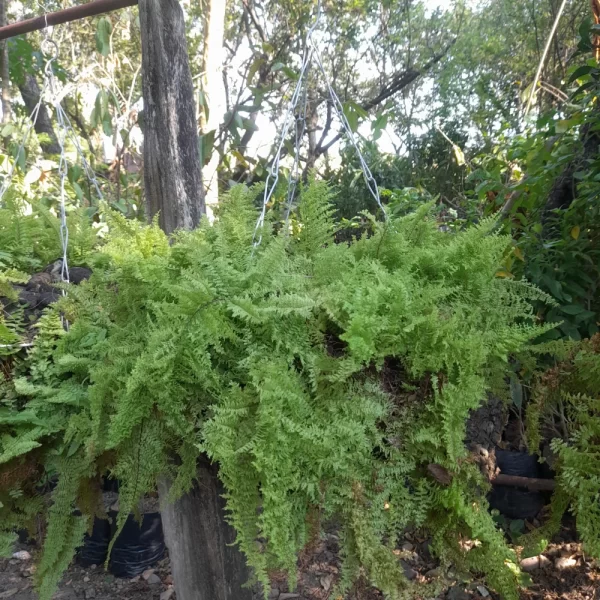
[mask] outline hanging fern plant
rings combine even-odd
[[[93,280],[74,289],[41,322],[35,348],[3,388],[5,408],[0,408],[0,471],[27,462],[58,473],[43,554],[37,577],[42,600],[48,599],[97,510],[93,484],[108,467],[120,481],[120,514],[127,515],[165,472],[174,477],[174,496],[187,491],[195,478],[197,457],[204,453],[216,462],[227,491],[228,516],[238,532],[238,542],[259,580],[266,584],[268,568],[286,568],[293,584],[297,554],[306,543],[315,509],[325,518],[336,516],[342,524],[345,587],[363,570],[389,598],[398,598],[410,588],[393,551],[398,533],[408,525],[429,527],[439,556],[487,575],[489,584],[509,600],[518,598],[516,558],[489,515],[485,498],[486,482],[467,458],[463,443],[467,415],[482,402],[491,378],[505,372],[507,358],[545,330],[537,324],[530,302],[546,298],[538,289],[495,276],[510,239],[494,234],[492,220],[454,235],[439,233],[426,205],[413,215],[372,225],[372,234],[348,244],[335,244],[330,192],[324,183],[313,182],[302,193],[297,236],[287,236],[267,223],[259,247],[252,246],[256,215],[253,191],[239,185],[223,200],[216,224],[177,235],[172,245],[157,226],[146,226],[109,214],[110,236],[96,257]],[[11,532],[42,507],[28,481],[18,478],[0,492],[0,523],[4,532],[0,546],[7,547]],[[403,380],[393,392],[382,384],[381,374],[392,363]],[[451,475],[443,484],[432,478],[426,467],[434,462]],[[57,320],[61,310],[72,325],[65,333]],[[461,535],[475,540],[469,551],[457,543]]]

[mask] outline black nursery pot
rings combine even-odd
[[[163,557],[165,550],[165,546],[160,513],[156,512],[143,514],[141,523],[137,522],[133,515],[129,515],[123,528],[112,547],[108,571],[116,577],[131,578],[140,574]],[[109,511],[110,520],[95,519],[91,535],[86,535],[84,543],[78,554],[78,562],[83,566],[89,566],[93,564],[102,564],[106,561],[110,541],[116,529],[117,512]]]
[[[79,564],[85,567],[93,565],[100,565],[104,563],[107,557],[108,547],[111,537],[111,531],[112,527],[109,520],[95,518],[91,534],[86,535],[83,546],[80,548],[77,559]]]
[[[497,510],[503,515],[512,519],[527,519],[534,518],[542,508],[544,504],[543,496],[540,492],[504,486],[494,486],[489,496],[490,507]],[[539,464],[536,456],[523,452],[519,452],[496,449],[496,463],[502,474],[533,478],[539,477]]]
[[[133,515],[129,515],[127,520],[112,549],[109,565],[109,572],[118,577],[131,578],[140,574],[163,557],[165,550],[165,545],[162,527],[161,516],[159,512],[143,514],[141,523],[137,522]],[[111,511],[110,515],[114,518],[112,522],[116,522],[116,513]]]

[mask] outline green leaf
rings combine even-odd
[[[590,37],[592,26],[592,19],[588,15],[582,22],[579,29],[580,40],[578,44],[578,50],[582,52],[586,52],[592,50],[592,46],[591,42]]]
[[[595,88],[599,85],[597,80],[593,80],[585,83],[575,90],[572,95],[574,97],[579,95],[585,91]]]
[[[36,166],[32,166],[27,173],[24,178],[24,182],[29,185],[38,181],[42,175],[42,171]]]
[[[382,130],[387,126],[388,120],[388,115],[383,113],[378,115],[376,119],[371,123],[371,127],[373,134],[373,139],[376,140],[380,138],[382,134]]]
[[[510,380],[510,387],[512,402],[519,410],[522,406],[523,400],[523,389],[522,385],[515,374],[512,374]]]
[[[213,149],[215,137],[215,130],[212,130],[200,136],[199,137],[199,147],[200,161],[202,165],[207,165],[210,159]]]
[[[574,340],[578,341],[582,338],[575,324],[566,321],[559,325],[559,327],[564,334]]]
[[[564,296],[563,295],[561,283],[554,279],[553,279],[546,275],[542,276],[542,280],[545,285],[549,290],[554,297],[560,299]]]
[[[85,198],[84,197],[83,191],[81,187],[77,182],[73,182],[72,185],[74,191],[78,199],[81,201]]]
[[[256,131],[258,130],[258,126],[256,125],[255,121],[249,118],[242,118],[243,128],[244,130],[249,131]]]
[[[580,119],[568,119],[556,121],[555,127],[556,133],[564,133],[573,127],[580,124]]]
[[[590,73],[595,70],[595,67],[588,65],[583,65],[578,68],[573,72],[569,78],[567,83],[571,83],[576,80]]]
[[[509,529],[512,533],[522,533],[524,529],[525,525],[525,524],[524,520],[520,519],[515,519],[510,522]]]
[[[238,129],[244,129],[244,125],[243,120],[240,114],[236,111],[233,116],[233,122],[234,126]]]
[[[265,61],[262,57],[256,57],[252,63],[248,71],[248,74],[246,80],[246,84],[249,88],[252,84],[252,81],[255,75],[258,71]]]
[[[572,304],[570,305],[565,305],[560,307],[560,309],[563,313],[571,315],[576,315],[584,311],[586,309],[580,305],[576,304]]]
[[[95,37],[97,50],[102,56],[107,57],[110,51],[110,36],[112,32],[112,26],[110,20],[106,17],[101,17],[98,22]]]
[[[290,79],[294,80],[298,80],[299,76],[294,70],[286,66],[285,65],[282,69],[282,70]]]
[[[95,106],[92,110],[90,117],[90,123],[93,128],[96,128],[100,122],[98,112]]]
[[[15,161],[18,167],[23,171],[25,170],[26,166],[26,152],[25,148],[20,148],[22,149],[17,149],[18,154],[15,153]]]
[[[112,124],[112,120],[109,114],[103,119],[102,123],[102,127],[103,131],[106,136],[112,136],[113,131]]]
[[[359,119],[358,115],[350,103],[345,103],[343,106],[343,113],[347,120],[350,128],[352,132],[356,132],[358,127]]]

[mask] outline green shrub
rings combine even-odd
[[[508,600],[518,598],[516,558],[488,513],[485,480],[467,457],[463,442],[467,415],[484,400],[489,381],[505,373],[507,358],[545,330],[537,325],[531,302],[547,298],[534,287],[495,276],[510,240],[493,232],[493,220],[452,235],[439,232],[427,204],[410,216],[373,224],[373,234],[348,244],[333,244],[335,230],[327,185],[313,182],[301,193],[299,235],[271,234],[267,223],[259,247],[252,244],[257,214],[251,203],[255,192],[238,185],[222,203],[216,224],[177,235],[172,242],[155,226],[144,226],[116,215],[109,217],[110,236],[96,256],[93,279],[73,289],[42,322],[35,348],[4,385],[0,424],[0,468],[30,461],[58,475],[38,577],[42,600],[48,598],[97,508],[93,485],[107,468],[120,480],[120,523],[164,472],[175,476],[174,496],[191,487],[198,455],[205,452],[216,462],[226,488],[229,517],[238,532],[238,542],[263,584],[271,567],[287,569],[293,584],[297,554],[307,541],[315,514],[340,519],[345,560],[343,585],[349,585],[362,567],[389,598],[397,598],[410,587],[393,552],[398,534],[410,524],[431,529],[435,550],[445,559],[487,575],[489,584]],[[0,492],[0,523],[7,534],[41,505],[26,481],[18,480]],[[449,471],[444,485],[431,477],[427,467],[434,463]],[[59,309],[71,323],[67,333],[59,326]],[[399,385],[384,384],[391,368]],[[458,543],[467,537],[476,543],[466,546]]]

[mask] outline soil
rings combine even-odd
[[[533,583],[521,591],[521,600],[600,600],[600,566],[585,556],[571,529],[565,529],[544,552],[546,566],[530,573]],[[54,598],[58,600],[176,600],[168,556],[141,575],[130,580],[115,578],[99,566],[83,568],[75,562],[67,571]],[[285,574],[273,573],[269,599],[274,600],[383,600],[383,595],[362,580],[343,598],[334,593],[340,574],[339,540],[333,528],[299,557],[298,588],[292,591],[288,589]],[[477,599],[502,600],[499,596],[488,590],[483,582],[475,580],[466,581],[451,570],[442,569],[428,551],[429,542],[417,532],[407,532],[403,544],[396,552],[406,575],[417,588],[417,597],[426,600],[462,600]],[[0,560],[0,599],[23,600],[36,600],[32,578],[34,572],[33,559],[35,547],[23,544],[17,549],[29,553],[21,558]],[[263,596],[256,590],[254,596],[255,600],[262,600]]]

